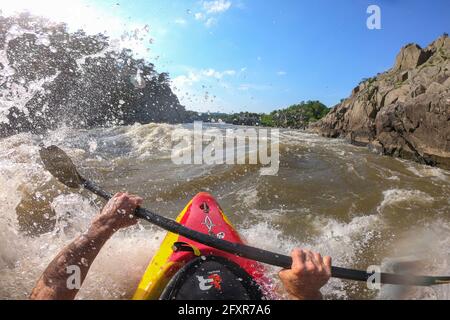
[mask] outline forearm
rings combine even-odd
[[[59,253],[46,269],[33,290],[30,299],[46,300],[50,299],[55,300],[67,300],[74,299],[80,288],[73,288],[68,285],[68,279],[73,274],[67,271],[69,266],[77,266],[79,271],[80,284],[82,284],[87,274],[92,263],[105,243],[113,235],[114,230],[96,219],[92,224],[87,232],[76,239]]]

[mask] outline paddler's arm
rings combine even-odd
[[[92,263],[105,243],[117,230],[131,226],[136,224],[137,220],[133,215],[136,208],[142,204],[142,198],[124,193],[118,193],[113,197],[95,218],[92,223],[87,232],[77,238],[60,252],[50,264],[41,276],[31,294],[30,298],[37,300],[69,300],[74,299],[80,288],[73,288],[74,283],[73,278],[77,274],[73,270],[79,270],[79,281],[80,287],[84,280]]]
[[[296,300],[322,300],[322,295],[320,290],[329,280],[331,276],[331,257],[327,256],[323,257],[318,253],[307,250],[295,249],[292,253],[293,264],[290,270],[282,270],[279,275],[285,288],[292,298]]]

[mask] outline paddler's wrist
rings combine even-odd
[[[91,224],[91,225],[87,233],[88,237],[92,237],[97,238],[99,237],[108,240],[117,230],[110,221],[103,216],[100,215],[95,218]]]

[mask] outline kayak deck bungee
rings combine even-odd
[[[174,276],[178,272],[187,264],[194,260],[200,258],[206,261],[206,257],[214,256],[225,259],[238,266],[248,274],[254,281],[262,286],[264,291],[269,284],[267,279],[264,275],[264,267],[260,263],[231,254],[196,242],[179,235],[169,232],[163,240],[159,249],[152,259],[143,276],[133,297],[134,300],[155,300],[160,298],[164,290]],[[210,194],[203,192],[195,196],[187,205],[177,218],[177,222],[191,229],[234,243],[243,243],[241,238],[216,201]],[[213,276],[211,282],[216,280]]]

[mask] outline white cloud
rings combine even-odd
[[[209,69],[201,71],[201,74],[207,77],[221,78],[219,77],[221,77],[220,73],[216,71],[213,69]]]
[[[241,84],[238,88],[238,90],[243,91],[255,90],[256,91],[263,91],[267,90],[272,89],[272,86],[262,84],[258,84],[246,83],[245,84]]]
[[[205,23],[206,28],[207,27],[210,27],[215,25],[217,24],[217,20],[218,19],[214,18],[211,17],[207,19]]]
[[[224,81],[226,77],[233,77],[238,73],[234,70],[230,69],[222,71],[218,71],[212,68],[202,69],[195,69],[191,68],[186,75],[181,75],[172,79],[172,88],[180,100],[180,102],[189,108],[193,109],[204,108],[218,108],[217,102],[221,100],[210,92],[213,91],[230,88],[230,85]]]
[[[196,20],[200,20],[200,21],[205,19],[205,15],[203,13],[199,12],[197,14],[196,12],[194,16]]]
[[[199,81],[200,81],[200,76],[194,72],[189,72],[188,75],[182,75],[177,77],[172,80],[172,86],[178,90],[191,86],[195,83]]]
[[[172,84],[173,88],[177,91],[188,91],[188,88],[202,81],[208,82],[208,79],[212,79],[221,80],[226,76],[230,77],[236,75],[236,70],[226,70],[221,72],[211,68],[207,69],[202,69],[200,70],[192,69],[185,75],[181,75],[176,77],[172,80]]]
[[[230,9],[232,5],[231,1],[225,0],[215,0],[213,1],[204,1],[201,3],[201,7],[200,11],[194,14],[195,20],[199,21],[203,21],[205,26],[209,28],[217,24],[218,22],[218,15],[222,14]]]
[[[237,73],[236,72],[235,70],[226,70],[222,72],[219,72],[215,70],[210,68],[211,69],[203,70],[202,69],[201,74],[207,77],[212,77],[217,79],[221,79],[225,76],[233,76]]]
[[[69,27],[76,28],[82,28],[87,32],[96,32],[103,31],[107,28],[115,31],[124,26],[120,25],[125,22],[110,13],[112,12],[103,12],[90,5],[85,0],[73,0],[69,2],[50,0],[31,1],[23,0],[10,1],[2,0],[0,2],[2,12],[8,15],[20,12],[27,11],[33,14],[46,17],[55,22],[63,22],[67,23]]]
[[[175,19],[175,24],[182,25],[186,25],[187,23],[187,21],[186,20],[182,18]]]
[[[285,71],[278,71],[277,74],[279,76],[283,76],[287,75],[287,72]]]
[[[228,70],[224,71],[224,74],[227,75],[232,76],[236,74],[236,71],[234,70]]]
[[[222,13],[226,11],[230,8],[232,4],[231,1],[221,0],[217,0],[213,1],[204,1],[203,3],[203,7],[207,14],[213,14]]]

